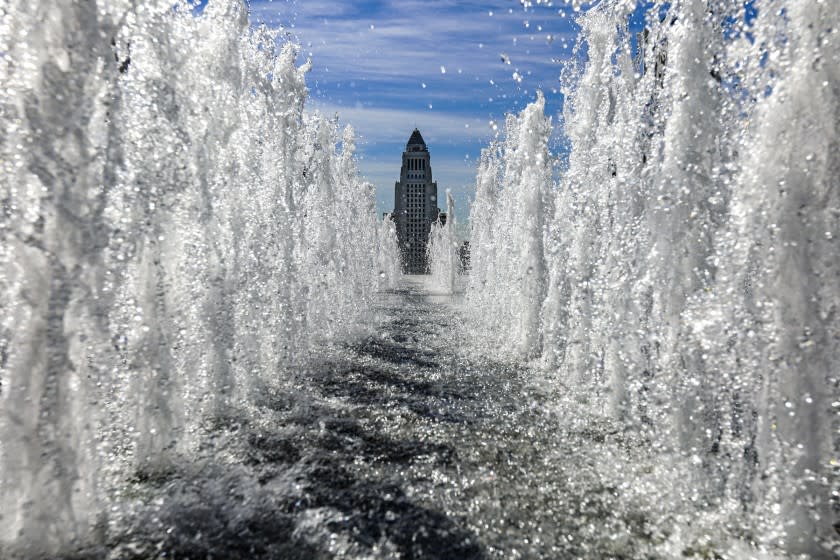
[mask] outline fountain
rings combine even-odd
[[[433,275],[448,293],[466,281],[472,337],[486,366],[462,369],[460,350],[440,364],[431,353],[450,340],[429,333],[402,308],[384,337],[368,337],[348,368],[320,372],[335,403],[352,386],[366,406],[402,406],[435,428],[481,441],[448,440],[425,454],[442,456],[441,469],[461,472],[452,441],[488,454],[472,466],[503,466],[518,477],[513,451],[540,445],[540,503],[567,503],[571,510],[543,509],[559,538],[565,524],[639,557],[837,557],[840,430],[840,4],[829,0],[659,0],[649,3],[643,33],[629,31],[635,1],[602,1],[581,16],[582,37],[564,75],[569,164],[556,175],[542,94],[517,116],[508,116],[505,136],[483,152],[471,212],[471,275],[456,278],[455,222],[435,227],[430,245]],[[254,515],[280,506],[240,457],[201,454],[215,439],[242,439],[240,426],[253,422],[249,451],[283,455],[283,437],[260,430],[270,421],[268,399],[295,401],[299,368],[322,342],[359,340],[378,292],[394,289],[400,271],[393,221],[376,219],[372,186],[359,181],[353,129],[305,109],[307,64],[296,64],[296,48],[265,27],[251,28],[241,0],[210,0],[200,16],[183,0],[46,3],[10,0],[0,18],[0,557],[148,555],[157,542],[137,527],[146,520],[161,531],[181,513],[235,511],[222,519],[228,532],[246,547],[249,521],[265,522],[255,533],[273,539],[277,518],[290,524],[281,535],[301,534],[326,520],[324,508],[303,508],[294,522],[289,517]],[[375,494],[350,475],[325,443],[364,442],[372,465],[399,441],[373,438],[358,421],[338,422],[312,411],[298,433],[324,441],[320,476],[306,479],[326,502],[352,513],[380,511],[386,524],[390,509],[356,510],[359,496],[341,485]],[[438,535],[455,535],[461,549],[481,553],[447,516],[403,499],[405,533],[393,531],[411,551],[418,512],[437,522]],[[485,434],[460,433],[471,420],[445,410],[496,410],[504,436],[517,442],[504,457]],[[619,504],[605,528],[569,497],[608,496]],[[404,296],[420,310],[455,329],[454,316],[416,292]],[[530,394],[521,364],[532,365],[533,384],[552,389],[509,415]],[[482,374],[505,401],[485,409]],[[192,528],[224,524],[184,521],[181,541],[201,541]],[[166,511],[142,500],[181,492]],[[561,454],[575,450],[580,485]],[[470,387],[434,385],[441,372]],[[200,473],[173,481],[172,472],[191,467]],[[367,495],[368,502],[387,508],[398,502]],[[498,508],[493,477],[481,475]],[[289,445],[289,456],[319,449]],[[509,417],[537,424],[508,426]]]
[[[650,4],[644,33],[634,37],[627,26],[634,2],[603,2],[581,16],[582,37],[565,75],[564,131],[571,147],[568,165],[555,185],[547,174],[541,99],[507,122],[506,141],[489,147],[482,157],[472,213],[472,273],[467,297],[473,308],[479,341],[493,340],[513,356],[538,357],[547,382],[562,388],[569,423],[581,421],[580,409],[611,424],[625,449],[635,449],[638,462],[606,466],[604,477],[644,504],[651,516],[652,554],[787,554],[830,558],[838,553],[838,398],[840,270],[837,258],[840,154],[840,5],[806,0],[739,2],[687,0]]]
[[[504,144],[495,144],[483,151],[479,166],[476,197],[470,213],[472,260],[472,270],[469,280],[468,298],[473,309],[493,309],[487,316],[476,312],[476,320],[481,321],[479,331],[486,332],[500,353],[520,358],[530,358],[538,354],[541,346],[540,311],[546,288],[546,264],[543,234],[551,213],[551,161],[547,145],[552,123],[544,115],[544,97],[538,92],[538,99],[523,110],[519,117],[509,115],[506,122],[506,138]]]
[[[455,208],[454,200],[448,188],[446,194],[447,208],[445,224],[438,220],[432,224],[430,231],[427,252],[427,260],[430,264],[431,285],[449,295],[455,294],[459,287],[460,246],[456,234],[457,226],[454,212]]]
[[[0,556],[50,557],[101,540],[128,479],[162,476],[197,448],[207,428],[248,413],[251,402],[267,388],[282,389],[287,373],[319,339],[353,334],[382,282],[393,282],[395,234],[375,221],[373,188],[358,181],[352,128],[340,133],[334,120],[304,111],[307,65],[295,66],[296,46],[282,43],[274,30],[249,27],[246,9],[240,0],[211,0],[198,17],[186,1],[45,3],[12,0],[5,8],[0,29],[2,100],[2,201],[0,370]]]

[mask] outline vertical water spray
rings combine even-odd
[[[446,293],[454,294],[457,288],[456,283],[460,265],[459,244],[456,235],[456,222],[454,213],[455,207],[451,193],[447,188],[446,197],[446,219],[443,225],[440,220],[433,223],[430,231],[427,252],[427,260],[430,265],[430,273],[435,284]]]
[[[380,250],[377,255],[377,260],[379,271],[380,280],[379,285],[380,290],[394,289],[402,270],[401,257],[398,249],[396,225],[390,215],[386,214],[381,221],[377,230]]]
[[[685,0],[655,3],[647,12],[645,31],[634,38],[626,25],[635,3],[605,1],[581,16],[582,39],[566,78],[565,131],[571,146],[568,168],[553,191],[548,177],[543,181],[553,207],[547,235],[514,221],[509,234],[492,229],[492,221],[515,214],[527,199],[508,196],[524,151],[515,143],[530,107],[518,118],[508,117],[507,146],[489,148],[482,157],[471,221],[473,232],[473,272],[467,296],[477,309],[475,321],[488,338],[501,328],[509,340],[535,340],[528,329],[535,311],[527,302],[512,306],[523,290],[515,271],[522,265],[520,247],[531,247],[546,260],[537,276],[547,289],[541,303],[542,362],[549,373],[593,415],[604,415],[643,455],[616,477],[658,517],[676,521],[664,532],[660,552],[690,555],[700,548],[726,550],[742,540],[762,550],[827,558],[837,553],[836,520],[837,456],[838,388],[837,306],[840,295],[836,281],[838,131],[840,6],[827,2],[767,0],[749,4]]]
[[[378,256],[397,253],[393,235],[378,231],[372,189],[356,178],[352,128],[340,137],[334,122],[304,112],[306,65],[296,65],[296,46],[279,43],[276,31],[249,28],[246,6],[238,0],[211,0],[199,17],[189,2],[101,2],[42,4],[14,0],[6,6],[0,28],[2,95],[0,255],[0,350],[0,555],[49,556],[104,538],[109,515],[120,516],[119,497],[128,480],[158,476],[191,457],[205,434],[232,416],[247,415],[254,398],[266,390],[282,390],[287,371],[319,339],[349,331],[365,314],[380,281]]]
[[[492,322],[501,321],[505,328],[486,330],[495,332],[490,339],[505,353],[527,357],[538,355],[541,347],[540,310],[545,291],[545,264],[543,233],[551,207],[551,162],[548,151],[550,120],[544,116],[544,98],[540,92],[536,101],[528,105],[519,117],[508,116],[504,144],[487,150],[482,154],[476,199],[471,210],[470,222],[473,229],[470,283],[470,302],[479,321],[482,315]]]

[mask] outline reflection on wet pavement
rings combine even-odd
[[[110,545],[114,557],[145,558],[153,551],[177,558],[320,558],[343,557],[419,558],[554,558],[566,556],[634,556],[634,547],[618,534],[644,536],[644,519],[618,519],[612,510],[618,491],[598,481],[595,469],[587,469],[586,442],[603,441],[605,432],[559,434],[557,417],[548,395],[527,383],[527,369],[469,354],[464,334],[460,332],[459,306],[446,298],[426,296],[421,280],[408,280],[404,289],[381,296],[381,327],[367,339],[323,350],[315,361],[297,373],[294,385],[281,393],[267,393],[260,398],[259,422],[234,419],[218,430],[219,436],[192,465],[161,479],[132,481],[137,507],[125,518]]]

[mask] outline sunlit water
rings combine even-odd
[[[433,276],[400,279],[393,223],[375,218],[372,187],[357,179],[353,130],[305,110],[307,65],[272,30],[250,28],[243,3],[213,0],[198,17],[186,3],[113,1],[57,4],[14,0],[0,14],[2,201],[0,257],[0,556],[16,558],[283,557],[829,557],[838,555],[839,260],[840,3],[824,0],[756,0],[757,16],[746,17],[741,2],[699,0],[653,3],[639,59],[624,23],[635,2],[603,2],[583,16],[579,50],[563,74],[568,161],[557,160],[548,140],[558,123],[545,118],[543,97],[506,121],[505,134],[482,157],[471,215],[472,272],[458,277],[453,228],[436,228],[430,251]]]
[[[647,35],[633,36],[626,26],[636,2],[603,2],[580,18],[582,32],[573,62],[565,67],[563,129],[570,151],[566,162],[548,150],[553,127],[541,96],[518,115],[509,115],[504,136],[483,153],[471,215],[472,271],[467,294],[476,342],[495,354],[533,361],[565,395],[616,426],[625,441],[646,450],[651,460],[622,465],[623,489],[660,512],[649,527],[668,555],[798,555],[833,558],[840,550],[840,462],[840,338],[838,237],[840,233],[840,2],[806,0],[739,2],[686,0],[653,3],[645,20]],[[581,413],[563,413],[565,422]]]
[[[296,47],[279,39],[276,31],[250,27],[242,1],[211,0],[199,17],[190,2],[110,0],[101,2],[6,2],[0,10],[0,153],[0,310],[0,556],[46,557],[102,540],[121,515],[127,480],[157,480],[189,463],[218,425],[249,416],[258,397],[285,384],[291,369],[325,341],[361,335],[375,293],[393,283],[397,269],[394,228],[377,220],[372,186],[357,177],[353,129],[305,110],[307,64],[296,61]]]
[[[113,514],[102,532],[102,543],[77,548],[74,558],[147,558],[162,555],[178,558],[464,558],[657,557],[654,544],[665,537],[651,529],[649,505],[629,500],[613,475],[640,452],[625,442],[612,425],[581,416],[571,422],[559,416],[559,392],[546,385],[536,386],[530,369],[472,353],[465,344],[463,303],[440,291],[429,277],[407,277],[396,290],[382,294],[377,303],[375,332],[356,341],[324,347],[278,391],[265,391],[249,418],[232,418],[211,428],[199,450],[165,472],[125,480],[117,492]]]

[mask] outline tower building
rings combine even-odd
[[[438,218],[445,219],[437,206],[437,183],[433,181],[429,151],[418,129],[414,128],[403,153],[400,180],[395,183],[395,207],[392,215],[395,219],[398,239],[402,255],[405,272],[409,274],[422,274],[428,272],[428,265],[426,256],[427,244],[431,226]]]

